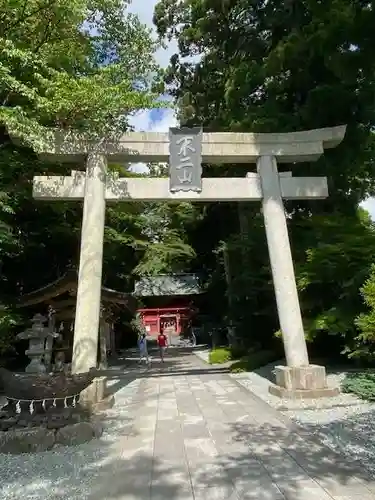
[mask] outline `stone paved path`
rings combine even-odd
[[[121,369],[111,368],[108,372],[112,391],[116,394],[116,405],[107,413],[105,433],[102,438],[77,447],[55,449],[44,453],[14,456],[0,455],[0,500],[263,500],[367,500],[375,498],[375,484],[364,471],[321,445],[310,436],[294,429],[291,423],[239,385],[220,369],[209,367],[192,354],[181,355],[171,350],[164,367],[156,361],[150,369],[140,367],[133,361],[127,361]]]
[[[193,355],[173,358],[170,354],[164,369],[157,368],[155,363],[150,370],[144,370],[137,382],[127,408],[129,420],[114,446],[117,454],[131,466],[131,472],[123,464],[123,474],[113,476],[113,481],[103,491],[103,498],[122,500],[168,500],[248,500],[364,500],[375,499],[375,483],[361,468],[337,455],[310,436],[296,430],[291,423],[237,384],[224,373],[206,366]]]

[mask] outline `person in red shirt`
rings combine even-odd
[[[157,343],[159,347],[160,357],[162,362],[164,363],[164,354],[167,344],[167,338],[164,333],[161,332],[158,336],[157,341]]]

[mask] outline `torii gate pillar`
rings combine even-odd
[[[345,126],[301,132],[280,134],[219,133],[202,134],[202,163],[257,163],[257,173],[250,173],[244,178],[203,178],[199,192],[187,191],[171,192],[168,179],[156,178],[127,178],[113,179],[107,172],[107,158],[116,163],[169,161],[169,136],[162,133],[128,133],[115,140],[93,140],[86,137],[57,131],[51,133],[40,156],[44,159],[68,162],[86,162],[86,172],[72,172],[72,176],[34,177],[33,194],[35,198],[47,199],[84,200],[81,249],[72,365],[74,373],[84,372],[96,366],[98,345],[105,208],[106,201],[202,201],[261,201],[263,212],[280,324],[285,350],[287,365],[276,367],[276,385],[270,386],[270,392],[281,397],[296,398],[313,398],[337,394],[338,389],[327,387],[324,367],[309,364],[285,215],[283,199],[307,199],[326,198],[328,194],[327,178],[321,177],[292,177],[291,172],[278,173],[277,163],[292,164],[317,160],[323,153],[325,148],[333,148],[341,142],[345,133]],[[93,384],[86,396],[91,405],[103,398],[103,387]],[[183,182],[191,178],[184,172]]]
[[[317,398],[337,395],[340,390],[336,387],[327,387],[325,367],[316,365],[310,365],[308,355],[296,283],[292,256],[285,212],[281,191],[276,158],[272,156],[261,156],[257,162],[257,170],[259,174],[263,194],[262,207],[277,306],[280,328],[282,333],[286,360],[286,366],[275,366],[276,385],[269,386],[270,393],[283,398]]]
[[[297,290],[284,206],[281,193],[276,159],[272,156],[261,156],[257,162],[257,167],[263,192],[262,207],[275,293],[281,332],[288,332],[283,336],[287,366],[292,367],[299,367],[308,366],[309,362]]]
[[[105,220],[105,192],[107,169],[107,160],[105,155],[95,154],[87,154],[86,165],[86,178],[84,196],[80,254],[78,282],[76,304],[72,361],[72,373],[84,373],[97,366],[98,347],[100,330],[102,273],[103,257],[103,247]],[[106,386],[104,377],[99,377],[82,393],[81,397],[89,406],[96,405],[105,400],[105,390]]]

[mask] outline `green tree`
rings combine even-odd
[[[151,275],[184,272],[188,270],[196,253],[188,241],[188,233],[195,223],[197,216],[197,211],[191,203],[174,203],[162,202],[143,204],[143,210],[137,221],[143,239],[139,240],[137,244],[139,255],[139,261],[134,270],[134,275]],[[149,165],[151,177],[167,177],[168,169],[166,165]]]
[[[157,47],[148,29],[142,25],[137,17],[126,12],[127,3],[120,0],[76,0],[69,2],[58,0],[0,0],[0,262],[1,268],[0,281],[1,337],[9,333],[16,318],[11,307],[20,295],[45,285],[65,272],[67,265],[78,265],[79,243],[82,209],[81,203],[54,202],[50,203],[35,201],[32,197],[32,179],[34,175],[69,174],[71,166],[49,163],[38,158],[35,153],[45,138],[48,126],[104,134],[128,129],[128,117],[139,109],[163,106],[153,88],[158,84],[159,70],[153,57]],[[106,217],[104,279],[105,285],[130,290],[132,270],[138,261],[133,242],[140,235],[136,220],[142,209],[140,205],[120,204],[108,209]],[[10,141],[7,130],[20,135],[24,145],[17,145]],[[121,172],[128,176],[127,167],[121,167]]]
[[[124,129],[130,114],[138,109],[160,106],[151,90],[154,78],[158,70],[153,57],[156,47],[148,29],[141,24],[136,16],[126,13],[127,2],[120,0],[76,0],[68,3],[61,0],[32,0],[24,1],[2,0],[0,4],[1,11],[0,22],[0,81],[1,85],[0,100],[0,118],[3,123],[36,147],[46,132],[43,127],[53,125],[65,128],[75,128],[99,132]]]
[[[358,335],[354,338],[354,347],[351,351],[351,356],[373,362],[375,354],[375,263],[371,267],[369,275],[361,289],[362,298],[366,307],[366,311],[360,314],[356,319],[356,325],[359,331]]]
[[[325,153],[317,163],[282,166],[301,175],[328,176],[330,197],[326,200],[291,202],[286,203],[293,250],[307,331],[310,338],[316,338],[318,331],[338,334],[340,349],[345,345],[352,350],[355,334],[354,319],[362,307],[358,290],[373,260],[373,228],[357,217],[358,202],[374,192],[374,81],[375,57],[373,53],[375,13],[366,2],[347,0],[284,2],[270,0],[266,2],[198,0],[183,2],[176,0],[160,0],[155,11],[154,20],[161,37],[177,37],[179,53],[173,56],[165,79],[178,105],[181,122],[186,126],[201,125],[210,131],[284,132],[348,124],[347,133],[341,146]],[[216,289],[222,291],[224,269],[218,249],[221,241],[227,241],[233,275],[231,294],[235,296],[231,308],[247,337],[259,332],[269,339],[277,322],[275,303],[264,240],[262,221],[255,215],[259,208],[255,206],[248,213],[248,228],[244,226],[234,204],[214,204],[210,207],[202,207],[202,221],[190,236],[197,254],[196,267],[206,272],[208,282],[216,284]],[[245,176],[244,165],[206,166],[206,176]],[[187,57],[199,58],[199,62],[191,62]],[[204,242],[196,236],[205,234]]]
[[[341,214],[317,215],[294,222],[291,228],[291,234],[294,245],[302,253],[297,256],[297,280],[305,323],[305,330],[309,341],[319,339],[321,345],[329,343],[349,354],[355,347],[354,337],[358,336],[354,320],[363,309],[360,289],[369,273],[371,263],[375,261],[375,226],[364,210],[359,209],[357,215],[342,217]],[[329,339],[333,335],[337,339]]]
[[[373,188],[374,173],[372,128],[374,121],[374,81],[375,58],[373,54],[375,13],[366,2],[347,0],[328,0],[323,3],[308,0],[281,3],[275,0],[265,2],[198,0],[191,2],[179,2],[175,0],[160,0],[156,7],[154,19],[160,36],[177,36],[180,54],[173,56],[166,80],[180,105],[180,114],[184,124],[200,124],[212,130],[280,132],[348,124],[348,131],[342,146],[325,154],[319,164],[298,165],[300,173],[313,172],[317,175],[329,175],[331,195],[317,210],[346,205],[352,213],[358,202]],[[199,55],[200,63],[192,63],[181,58]]]

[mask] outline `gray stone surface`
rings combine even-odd
[[[110,202],[133,201],[140,201],[149,202],[165,200],[205,202],[220,201],[259,201],[263,198],[259,177],[251,175],[246,177],[202,178],[202,192],[181,192],[171,193],[168,178],[138,178],[124,177],[111,182],[106,188],[106,200]],[[77,175],[76,171],[72,171],[71,176],[52,176],[48,177],[40,176],[34,177],[34,196],[39,199],[50,200],[52,191],[55,197],[70,200],[82,199],[84,195],[84,177]],[[326,177],[289,177],[280,176],[280,184],[282,196],[287,199],[321,199],[328,197],[328,186]]]
[[[277,385],[288,390],[304,390],[323,389],[327,387],[325,367],[311,364],[308,366],[300,366],[295,368],[287,366],[279,365],[275,367],[275,376]]]
[[[280,327],[283,334],[282,336],[287,364],[290,367],[308,366],[309,362],[297,289],[288,232],[285,210],[281,191],[276,158],[272,156],[261,156],[257,162],[257,170],[259,174],[263,193],[262,208],[273,280]]]
[[[24,422],[24,428],[0,429],[0,454],[12,454],[39,453],[47,451],[57,446],[76,446],[87,442],[95,438],[100,438],[103,433],[104,429],[102,421],[98,418],[94,418],[90,421],[84,421],[73,424],[67,424],[63,421],[53,422],[53,426],[47,423],[47,427],[28,427],[29,423],[26,419]]]
[[[16,454],[46,451],[54,446],[55,439],[55,435],[54,431],[45,429],[30,429],[27,428],[23,429],[16,429],[9,431],[0,433],[0,453],[7,453]]]
[[[88,154],[86,162],[86,180],[85,184],[81,238],[80,258],[74,333],[72,368],[72,373],[84,373],[95,367],[96,369],[99,332],[100,310],[103,250],[103,241],[105,217],[105,181],[107,170],[107,162],[105,157],[95,154]],[[98,402],[97,387],[94,383],[81,394],[81,402],[86,399],[92,403]]]
[[[273,373],[276,366],[284,361],[280,360],[250,372],[230,375],[245,388],[308,431],[317,436],[330,448],[344,454],[350,459],[358,460],[375,475],[375,429],[374,425],[375,403],[362,400],[352,394],[342,393],[334,397],[315,399],[298,400],[282,399],[269,393],[270,380],[274,379]],[[327,381],[329,387],[339,387],[346,375],[345,369],[337,368],[328,372]]]
[[[0,456],[2,467],[2,480],[0,484],[0,497],[4,500],[19,498],[26,500],[68,499],[75,500],[186,500],[338,500],[342,498],[354,500],[375,498],[375,481],[359,466],[327,448],[307,432],[295,428],[291,421],[254,396],[217,368],[206,366],[193,355],[179,355],[177,349],[168,354],[164,366],[155,360],[151,368],[139,367],[132,360],[126,359],[126,367],[112,368],[107,374],[116,397],[115,407],[107,411],[106,429],[101,439],[75,448],[60,448],[25,459]]]
[[[79,445],[89,441],[94,438],[97,431],[90,422],[82,422],[64,427],[58,430],[56,434],[56,444],[59,444],[65,446]]]
[[[289,163],[317,160],[322,154],[324,149],[336,147],[344,138],[346,126],[334,127],[287,133],[248,133],[226,132],[203,133],[202,150],[203,163],[250,163],[255,162],[260,155],[274,155],[278,157],[278,161]],[[81,163],[87,154],[93,150],[108,156],[111,162],[131,162],[167,162],[169,157],[169,140],[168,133],[152,132],[127,132],[120,138],[116,137],[98,141],[96,137],[88,137],[80,134],[59,130],[51,131],[45,139],[45,144],[41,145],[38,154],[45,159],[72,163],[76,162]],[[16,141],[19,139],[10,132],[11,138]]]

